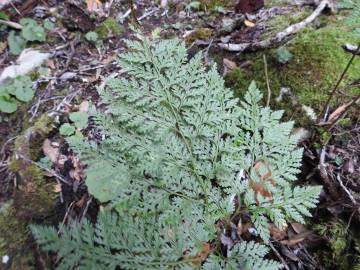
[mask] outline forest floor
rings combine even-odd
[[[136,37],[135,28],[139,28],[145,35],[163,38],[180,38],[186,43],[190,57],[199,51],[203,52],[205,65],[217,64],[218,70],[224,77],[226,86],[232,89],[237,97],[241,98],[251,81],[255,80],[269,101],[270,108],[286,110],[284,120],[295,121],[294,131],[302,135],[301,145],[304,149],[304,164],[299,179],[301,183],[314,183],[323,185],[321,201],[306,226],[291,222],[285,231],[272,230],[274,248],[272,256],[282,260],[289,269],[360,269],[360,165],[360,107],[360,62],[358,45],[360,40],[354,29],[360,27],[349,24],[347,18],[351,10],[329,6],[320,12],[307,26],[278,42],[271,39],[289,26],[305,20],[318,8],[312,1],[265,0],[265,6],[259,9],[249,10],[247,14],[235,7],[235,1],[206,0],[200,1],[161,1],[137,0],[131,8],[130,1],[88,1],[26,0],[0,2],[0,96],[0,258],[0,269],[53,269],[57,257],[40,252],[29,233],[28,224],[65,224],[71,219],[95,219],[99,206],[87,191],[84,181],[84,166],[67,145],[65,137],[80,131],[91,140],[96,138],[90,111],[103,105],[98,101],[97,87],[104,85],[104,78],[122,75],[116,60],[118,54],[127,51],[124,40]],[[21,75],[23,80],[16,85],[9,85],[4,79],[6,71],[9,77]],[[247,48],[235,51],[225,44],[246,44]],[[265,49],[253,46],[264,40],[272,40]],[[4,88],[20,90],[13,95],[5,97]]]

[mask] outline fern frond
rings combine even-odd
[[[280,263],[263,259],[268,249],[254,242],[238,242],[223,258],[220,249],[215,250],[215,241],[219,234],[219,224],[233,225],[231,219],[238,214],[237,210],[244,208],[251,218],[260,236],[266,243],[269,239],[269,220],[281,229],[289,219],[303,221],[303,215],[309,216],[309,209],[315,207],[320,189],[316,187],[292,188],[301,162],[302,150],[297,149],[297,138],[291,135],[293,123],[280,123],[281,111],[272,111],[259,105],[262,95],[253,82],[240,106],[230,91],[226,88],[215,67],[205,70],[200,53],[188,61],[185,45],[177,40],[154,41],[141,37],[139,41],[128,41],[129,52],[119,56],[119,64],[127,74],[124,78],[107,78],[106,87],[98,89],[101,100],[106,106],[105,112],[96,111],[92,117],[103,139],[96,145],[76,135],[67,141],[86,166],[86,183],[89,193],[110,209],[99,214],[95,227],[85,220],[80,224],[74,221],[68,227],[60,226],[60,235],[54,229],[42,227],[32,227],[34,237],[45,250],[56,252],[60,261],[58,269],[194,269],[202,266],[206,269],[280,269]],[[255,184],[266,190],[266,196],[254,188]],[[268,175],[271,179],[264,179],[263,175]]]

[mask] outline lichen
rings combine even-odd
[[[99,38],[102,40],[115,36],[119,35],[124,32],[124,30],[122,26],[114,19],[109,17],[101,23],[95,28],[95,32],[97,33]]]

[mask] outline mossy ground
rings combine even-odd
[[[8,269],[15,270],[19,269],[24,270],[37,269],[35,263],[35,252],[34,245],[29,232],[28,225],[48,215],[54,208],[56,200],[56,195],[54,192],[54,183],[48,182],[40,168],[32,162],[38,160],[41,155],[43,141],[53,129],[52,125],[53,121],[50,117],[44,114],[30,127],[17,137],[14,144],[14,153],[9,165],[9,169],[17,180],[17,187],[13,193],[12,200],[7,202],[0,207],[0,256],[8,255],[11,260]]]
[[[290,42],[284,46],[292,53],[294,57],[290,63],[283,65],[277,61],[275,49],[259,52],[247,54],[240,57],[240,61],[250,61],[250,65],[242,69],[236,69],[230,72],[226,77],[227,86],[231,87],[237,96],[242,96],[252,80],[255,80],[266,96],[266,81],[265,77],[263,55],[267,58],[270,86],[272,93],[272,104],[279,108],[285,109],[291,117],[302,125],[305,119],[303,119],[304,113],[294,114],[294,109],[291,101],[285,99],[279,104],[275,103],[275,99],[279,94],[281,88],[286,87],[290,88],[293,94],[297,96],[301,105],[306,105],[311,107],[318,113],[324,104],[329,92],[333,87],[350,59],[351,55],[343,51],[341,46],[347,43],[357,44],[358,40],[352,33],[352,31],[341,22],[335,22],[317,30],[310,28],[304,30],[300,33]],[[341,86],[348,84],[359,78],[360,72],[360,57],[353,62]],[[350,94],[359,94],[359,88],[354,88],[346,90]]]
[[[115,36],[119,35],[124,32],[124,30],[122,26],[114,19],[110,17],[109,17],[101,23],[95,28],[95,32],[97,33],[100,40],[102,40]]]

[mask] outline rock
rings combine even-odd
[[[253,13],[260,9],[264,7],[264,0],[239,0],[235,7],[235,12],[238,13]]]

